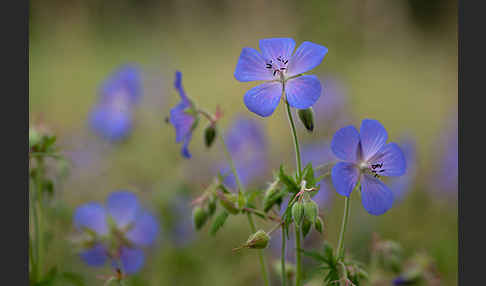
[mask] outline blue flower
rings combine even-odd
[[[193,241],[195,237],[195,233],[193,223],[193,219],[191,213],[191,201],[185,196],[179,194],[171,203],[171,216],[172,214],[171,229],[172,239],[176,246],[182,247],[188,244]]]
[[[175,107],[170,110],[170,123],[174,126],[176,133],[176,142],[178,143],[182,142],[183,144],[181,154],[186,158],[191,158],[191,155],[188,149],[188,146],[192,137],[193,131],[197,123],[197,115],[194,111],[194,107],[192,103],[185,93],[182,84],[182,76],[181,72],[177,71],[175,75],[175,80],[174,85],[179,93],[181,100]]]
[[[348,126],[340,129],[334,135],[331,144],[331,148],[334,154],[340,159],[344,161],[338,163],[332,168],[331,176],[334,187],[339,194],[345,196],[349,196],[357,184],[361,182],[361,193],[362,203],[367,212],[373,215],[380,215],[384,213],[393,206],[394,194],[386,185],[379,180],[379,176],[400,176],[406,173],[406,163],[404,155],[396,143],[386,143],[388,135],[384,127],[377,120],[363,119],[359,133],[354,126]]]
[[[402,176],[393,178],[389,183],[390,188],[394,193],[395,197],[395,201],[399,201],[403,199],[411,187],[413,183],[415,178],[416,168],[416,150],[415,141],[409,138],[404,138],[406,139],[401,140],[399,145],[400,145],[402,150],[405,157],[407,169],[405,174]]]
[[[225,142],[235,165],[235,167],[242,184],[245,185],[249,184],[256,178],[262,175],[267,170],[267,163],[265,159],[267,150],[267,145],[262,126],[256,121],[252,119],[244,117],[238,117],[230,127],[228,132],[225,137]],[[231,168],[227,163],[223,163],[221,168],[221,173],[226,175],[224,183],[231,188],[238,188],[234,176],[231,172]]]
[[[149,212],[140,206],[137,198],[133,193],[126,191],[118,191],[112,193],[107,200],[105,206],[94,202],[85,204],[77,208],[74,213],[74,224],[76,229],[85,234],[86,238],[83,242],[84,248],[80,255],[81,259],[90,266],[103,266],[107,260],[111,260],[112,264],[121,266],[123,273],[130,274],[137,273],[144,264],[145,256],[141,248],[153,244],[159,231],[158,221]]]
[[[244,97],[244,102],[249,110],[263,117],[269,116],[273,113],[280,101],[283,92],[285,92],[285,97],[291,107],[301,109],[305,109],[311,107],[321,95],[321,84],[318,78],[313,75],[302,75],[302,74],[315,68],[321,63],[327,51],[326,47],[309,42],[303,42],[293,55],[292,53],[295,47],[295,41],[290,38],[272,38],[268,39],[263,39],[259,41],[260,52],[252,48],[247,47],[243,48],[238,61],[234,75],[237,80],[242,82],[257,81],[263,80],[267,82],[249,90]]]
[[[97,135],[111,142],[117,142],[123,140],[131,133],[133,126],[133,105],[139,102],[141,95],[141,84],[140,73],[137,68],[130,66],[126,66],[121,68],[106,80],[100,90],[100,97],[98,102],[93,109],[89,117],[90,126]]]

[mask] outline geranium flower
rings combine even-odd
[[[191,158],[191,155],[188,149],[188,146],[192,137],[193,131],[197,123],[198,114],[194,110],[194,106],[190,99],[186,95],[183,88],[182,83],[182,76],[181,72],[177,71],[175,75],[175,80],[174,85],[179,93],[181,100],[175,107],[170,110],[170,123],[174,126],[176,133],[176,142],[178,143],[182,142],[183,144],[181,152],[185,158]]]
[[[83,249],[80,253],[81,259],[90,266],[103,266],[109,259],[113,265],[120,265],[124,274],[132,274],[138,272],[144,264],[145,256],[141,248],[153,244],[159,231],[159,227],[155,218],[146,210],[140,206],[137,198],[133,193],[126,191],[118,191],[112,193],[107,200],[105,206],[95,202],[85,204],[77,208],[74,213],[74,224],[76,229],[84,234],[83,245]]]
[[[326,47],[310,42],[303,42],[293,55],[292,53],[295,47],[295,41],[290,38],[271,38],[259,40],[259,45],[261,52],[249,47],[243,48],[238,61],[234,75],[237,80],[242,82],[257,81],[263,80],[267,82],[249,90],[244,97],[244,102],[249,110],[263,117],[270,116],[274,111],[279,103],[283,93],[290,106],[299,109],[305,109],[311,107],[321,95],[321,84],[318,78],[313,75],[301,75],[304,73],[313,69],[321,63],[327,51]]]
[[[124,139],[131,133],[133,126],[133,106],[140,101],[141,94],[141,82],[139,70],[133,66],[124,66],[117,71],[105,81],[100,90],[100,96],[98,101],[90,115],[89,122],[92,129],[97,135],[109,141],[114,142],[120,141]]]
[[[384,127],[377,120],[363,119],[359,133],[354,126],[348,126],[340,129],[334,135],[331,144],[331,148],[334,154],[340,159],[344,161],[336,164],[331,171],[331,176],[334,187],[339,194],[345,196],[349,196],[357,184],[361,182],[361,193],[362,203],[367,212],[373,215],[380,215],[384,213],[392,207],[394,199],[394,194],[385,184],[380,181],[380,176],[400,176],[404,174],[406,170],[406,161],[403,153],[396,143],[386,143],[388,135]]]

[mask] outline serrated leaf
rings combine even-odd
[[[300,190],[299,186],[292,177],[288,176],[283,169],[283,165],[280,166],[279,177],[280,181],[287,187],[287,191],[292,193],[296,193]]]
[[[327,258],[323,256],[318,252],[316,251],[309,251],[301,249],[298,250],[303,253],[305,255],[312,258],[317,261],[327,264],[328,262]]]
[[[210,229],[210,233],[211,235],[215,235],[224,224],[226,221],[229,215],[229,213],[225,211],[222,211],[214,220],[212,224]]]
[[[306,182],[306,187],[309,188],[315,187],[316,183],[316,181],[314,175],[314,171],[311,163],[308,163],[303,172],[303,178]]]

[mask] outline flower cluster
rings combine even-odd
[[[140,72],[135,66],[124,66],[107,79],[100,89],[98,101],[89,116],[89,122],[92,129],[99,136],[111,142],[117,142],[126,138],[131,133],[133,126],[133,110],[135,105],[139,102],[142,95],[141,86],[141,77]]]
[[[110,194],[104,206],[95,202],[88,203],[80,206],[75,210],[73,219],[75,227],[82,235],[80,243],[82,247],[80,254],[81,259],[90,266],[103,266],[108,260],[112,263],[116,269],[120,269],[124,274],[132,274],[138,272],[144,264],[145,256],[142,248],[153,244],[159,232],[159,226],[155,217],[148,211],[141,206],[137,198],[133,193],[126,191],[118,191]]]

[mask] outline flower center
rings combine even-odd
[[[285,57],[279,56],[275,59],[271,59],[266,62],[266,64],[265,68],[271,71],[273,76],[278,78],[283,80],[283,76],[287,69],[288,63],[289,61]]]
[[[364,172],[366,172],[374,176],[375,178],[379,178],[381,173],[385,172],[384,166],[383,162],[379,163],[371,164],[364,162],[363,162],[359,165],[360,167],[360,169]]]

